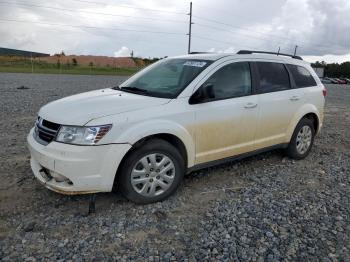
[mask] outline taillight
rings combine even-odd
[[[324,87],[322,91],[324,97],[328,96],[327,95],[327,91],[325,87]]]

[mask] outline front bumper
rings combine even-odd
[[[31,156],[30,164],[35,177],[44,185],[49,189],[59,193],[71,195],[76,194],[83,194],[99,192],[109,192],[112,190],[116,172],[122,159],[131,147],[131,144],[114,144],[94,146],[81,146],[52,142],[47,145],[42,145],[35,141],[32,128],[27,138],[28,146]]]

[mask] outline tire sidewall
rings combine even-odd
[[[169,143],[165,141],[160,140],[148,141],[145,145],[144,145],[137,149],[133,150],[123,163],[119,178],[119,187],[124,196],[131,201],[140,204],[146,204],[161,201],[165,199],[171,195],[178,187],[183,179],[184,173],[184,162],[178,150]],[[153,197],[146,197],[141,195],[135,191],[131,183],[131,173],[134,167],[139,160],[143,157],[149,154],[153,154],[154,153],[164,154],[172,160],[175,167],[175,176],[172,184],[167,191],[157,196]]]
[[[295,129],[291,140],[288,149],[292,157],[298,159],[302,159],[306,157],[310,152],[314,142],[315,135],[315,131],[313,123],[313,121],[309,119],[305,118],[298,123]],[[311,130],[312,135],[311,139],[311,143],[309,147],[305,153],[304,154],[300,154],[297,149],[296,140],[297,140],[297,136],[299,132],[304,126],[309,126]]]

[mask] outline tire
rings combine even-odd
[[[299,121],[293,133],[292,137],[288,146],[286,150],[286,154],[291,158],[296,159],[298,160],[303,159],[308,155],[312,147],[314,140],[315,133],[314,124],[312,120],[307,118],[304,118]],[[304,143],[304,147],[302,146]],[[303,148],[302,150],[300,149]]]
[[[172,194],[173,194],[180,184],[181,183],[185,173],[185,163],[179,151],[172,145],[166,141],[161,139],[152,139],[145,142],[145,143],[131,151],[121,165],[121,169],[118,175],[118,187],[123,195],[129,200],[135,203],[142,204],[147,204],[164,200]]]

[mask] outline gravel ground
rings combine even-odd
[[[123,77],[11,74],[0,74],[0,146],[0,260],[7,261],[65,260],[172,261],[266,261],[296,260],[301,261],[350,261],[350,86],[328,86],[328,92],[324,128],[316,140],[311,154],[305,160],[295,161],[287,158],[278,150],[217,167],[206,169],[189,175],[175,195],[163,202],[144,206],[136,205],[125,200],[117,193],[97,194],[96,214],[87,216],[89,196],[63,196],[45,189],[34,179],[29,166],[29,156],[25,142],[26,135],[34,122],[38,109],[49,101],[83,91],[107,87],[122,81]],[[16,89],[24,85],[30,89]]]

